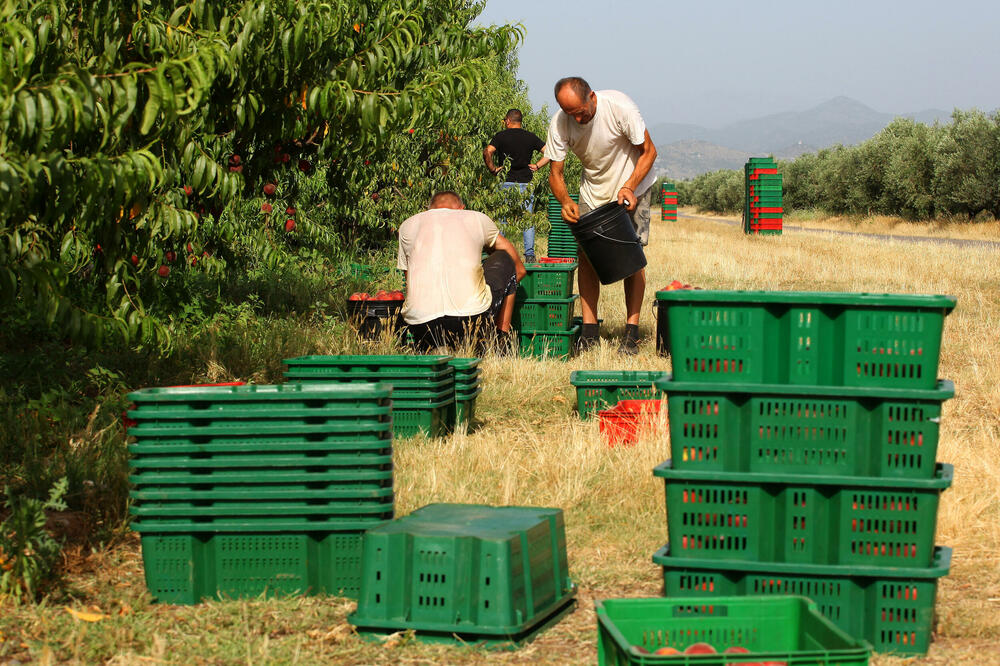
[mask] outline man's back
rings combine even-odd
[[[483,248],[494,245],[498,232],[496,225],[485,215],[476,211],[445,209],[431,209],[408,218],[399,228],[399,249],[398,268],[407,271],[407,299],[402,312],[404,320],[411,324],[420,324],[445,316],[465,317],[482,313],[491,306],[491,294],[484,278],[481,260]]]
[[[531,181],[533,173],[529,167],[533,153],[542,149],[544,143],[541,139],[531,132],[519,127],[504,129],[495,135],[489,143],[497,149],[497,165],[502,164],[506,158],[510,157],[510,165],[506,178],[506,182],[520,182],[527,183]]]

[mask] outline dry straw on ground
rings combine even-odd
[[[102,630],[67,623],[57,608],[20,616],[19,628],[3,627],[8,636],[17,630],[37,659],[50,648],[67,657],[110,659],[115,663],[267,662],[310,663],[593,663],[597,656],[593,598],[658,595],[663,580],[650,555],[667,540],[663,484],[652,477],[651,469],[670,455],[666,434],[645,437],[632,448],[610,448],[602,443],[596,422],[578,420],[572,408],[576,398],[568,381],[572,369],[670,369],[669,360],[655,355],[650,307],[655,289],[676,278],[705,288],[940,293],[956,296],[959,306],[946,322],[940,375],[956,382],[956,398],[945,405],[938,459],[954,464],[956,480],[941,502],[937,542],[955,549],[952,573],[939,584],[937,637],[926,660],[873,658],[875,665],[1000,663],[1000,388],[1000,361],[996,349],[1000,335],[1000,254],[995,250],[895,243],[803,233],[767,238],[747,238],[732,226],[696,219],[660,223],[654,211],[641,355],[626,359],[615,352],[625,319],[620,287],[606,288],[601,307],[606,345],[569,362],[487,358],[483,363],[483,392],[477,409],[484,422],[477,431],[434,441],[418,438],[396,442],[397,506],[401,514],[438,501],[554,506],[565,508],[571,573],[580,586],[579,610],[524,649],[490,654],[470,648],[422,645],[403,638],[388,645],[369,643],[341,631],[352,604],[323,599],[215,603],[193,608],[152,607],[143,597],[136,543],[102,555],[108,564],[73,577],[82,599],[113,615]],[[344,342],[332,341],[319,352],[343,351]]]

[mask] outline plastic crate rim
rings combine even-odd
[[[949,312],[953,310],[957,302],[956,297],[940,294],[900,294],[865,292],[774,291],[751,290],[672,290],[656,292],[656,301],[698,302],[707,303],[718,302],[750,305],[765,304],[810,305],[820,306],[827,305],[882,308],[906,308],[911,307],[934,308],[943,308]]]
[[[334,400],[340,398],[380,400],[391,397],[392,385],[385,382],[369,382],[364,384],[350,385],[321,382],[289,382],[284,384],[249,384],[230,386],[149,387],[130,392],[126,397],[133,402],[185,402],[189,401],[208,402],[216,401],[239,402],[260,399],[293,399],[305,397],[311,400],[323,399]]]
[[[656,380],[654,384],[657,389],[669,395],[673,393],[734,393],[758,395],[776,394],[785,395],[794,395],[802,397],[821,396],[848,398],[878,398],[939,401],[954,398],[955,386],[951,380],[938,379],[936,389],[913,389],[903,388],[838,386],[818,385],[705,382],[674,380],[672,374],[664,373],[664,377]]]
[[[653,472],[654,476],[675,481],[688,481],[710,483],[727,483],[743,485],[777,484],[786,485],[824,486],[831,485],[841,488],[855,487],[860,488],[886,488],[920,490],[935,490],[943,491],[951,486],[954,475],[954,466],[947,463],[936,463],[934,477],[930,479],[920,479],[885,477],[863,477],[832,475],[790,475],[786,473],[732,472],[673,470],[671,458],[654,468]]]

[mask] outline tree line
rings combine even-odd
[[[898,117],[871,139],[854,146],[839,145],[801,156],[791,161],[779,160],[779,170],[783,175],[785,209],[814,209],[835,215],[891,215],[911,220],[950,219],[971,221],[1000,219],[1000,114],[955,110],[949,123],[929,125]],[[722,170],[704,174],[678,184],[682,204],[692,205],[706,211],[734,213],[743,209],[743,171]]]

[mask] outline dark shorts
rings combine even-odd
[[[484,277],[492,295],[490,309],[476,315],[459,317],[453,316],[445,316],[420,324],[407,325],[414,339],[414,347],[421,352],[426,352],[442,347],[456,348],[471,343],[480,354],[486,340],[495,330],[495,318],[501,307],[505,297],[516,292],[517,284],[514,262],[506,252],[494,251],[483,263]]]

